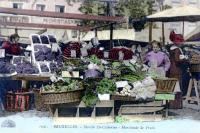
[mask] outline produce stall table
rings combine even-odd
[[[43,76],[45,75],[14,75],[13,77],[12,75],[12,80],[21,80],[22,82],[22,88],[30,88],[28,87],[29,81],[46,81],[50,80],[50,75],[46,76],[47,75]]]

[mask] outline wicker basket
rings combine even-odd
[[[200,64],[191,64],[190,68],[190,72],[200,72]]]
[[[41,90],[33,90],[34,92],[34,101],[36,110],[41,111],[48,111],[48,105],[44,104],[44,99],[41,94],[40,91]]]
[[[81,99],[83,95],[84,89],[79,89],[81,90],[76,90],[65,92],[45,92],[41,93],[42,96],[44,100],[44,104],[59,104],[68,103],[77,102],[81,101]]]
[[[169,93],[173,92],[175,87],[176,83],[178,80],[174,78],[167,78],[165,79],[154,79],[154,80],[156,84],[157,89],[156,92],[159,93]]]

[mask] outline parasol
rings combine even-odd
[[[183,36],[184,34],[184,21],[194,22],[196,21],[200,21],[200,9],[197,8],[192,6],[184,5],[183,6],[177,7],[176,7],[159,12],[151,15],[147,16],[147,20],[150,22],[172,22],[183,21]],[[163,43],[165,42],[164,39],[164,25],[162,28],[163,39]],[[151,33],[150,33],[151,35],[150,36],[153,34]]]

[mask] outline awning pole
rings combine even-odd
[[[95,30],[95,37],[97,37],[97,28],[93,29]]]
[[[184,30],[185,24],[183,20],[183,22],[182,33],[184,39]]]
[[[110,26],[110,49],[112,49],[113,45],[113,23],[111,23]]]
[[[162,22],[162,44],[165,45],[165,29],[164,22]]]
[[[149,22],[149,42],[153,41],[152,40],[152,22]]]

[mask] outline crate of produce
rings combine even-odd
[[[6,110],[9,111],[24,111],[29,110],[31,105],[30,101],[32,92],[7,92],[6,97]]]
[[[84,93],[84,89],[76,89],[78,90],[73,90],[65,92],[42,92],[41,94],[44,100],[44,104],[61,104],[65,103],[80,102]]]
[[[164,78],[160,79],[156,78],[154,80],[156,84],[157,89],[156,92],[159,93],[169,93],[173,92],[174,89],[177,81],[179,81],[175,78]]]

